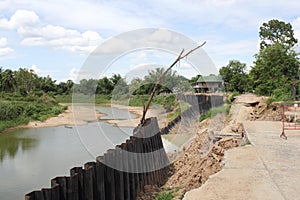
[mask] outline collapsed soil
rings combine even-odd
[[[208,119],[200,123],[189,125],[191,126],[184,129],[192,134],[196,133],[193,139],[187,148],[183,148],[181,153],[177,153],[175,161],[170,165],[169,178],[165,184],[161,187],[153,186],[145,186],[143,193],[140,193],[137,199],[143,200],[154,199],[160,193],[172,193],[174,199],[181,199],[186,192],[199,187],[205,183],[210,176],[220,171],[223,167],[224,154],[225,150],[243,145],[247,143],[247,140],[243,132],[242,122],[246,120],[281,120],[281,113],[280,104],[274,103],[268,106],[265,97],[258,97],[251,94],[247,94],[236,97],[235,101],[232,103],[229,115],[219,114],[212,119]],[[175,132],[180,134],[178,130],[175,127]],[[171,159],[174,155],[170,155]]]

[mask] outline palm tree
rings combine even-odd
[[[16,82],[15,75],[14,71],[13,71],[10,69],[6,69],[5,71],[1,73],[2,75],[2,90],[6,92],[14,92],[14,90],[16,87]]]

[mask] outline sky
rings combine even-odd
[[[9,68],[15,70],[21,67],[34,70],[38,75],[45,76],[49,75],[58,82],[70,79],[76,81],[79,75],[84,73],[84,69],[93,53],[106,47],[107,51],[98,51],[98,54],[103,53],[111,59],[110,65],[97,69],[97,76],[110,76],[118,73],[122,75],[133,74],[134,70],[138,71],[146,66],[167,66],[173,62],[179,51],[166,51],[164,44],[173,43],[180,50],[186,43],[180,43],[176,38],[180,33],[182,38],[191,40],[198,44],[207,41],[202,48],[203,52],[210,58],[216,70],[228,64],[230,60],[238,60],[247,64],[248,69],[253,65],[254,55],[258,52],[259,42],[258,32],[261,24],[275,18],[292,24],[296,37],[300,42],[300,3],[296,0],[200,0],[153,0],[149,1],[133,0],[78,0],[74,1],[66,0],[41,1],[35,0],[0,0],[0,66],[5,69]],[[199,71],[192,70],[200,63],[193,63],[188,57],[178,68],[178,73],[189,78],[196,75]],[[143,37],[140,29],[150,28],[154,29],[148,39],[143,42],[145,49],[140,45],[138,49],[134,49],[135,45],[128,45]],[[113,50],[118,50],[123,49],[120,54],[111,54]],[[131,38],[123,35],[132,31]],[[104,55],[96,61],[103,61]],[[209,73],[201,69],[201,74]],[[156,49],[148,49],[154,45]],[[296,50],[300,50],[297,45]]]

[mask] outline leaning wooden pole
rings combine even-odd
[[[140,121],[140,125],[143,125],[145,121],[145,117],[148,110],[154,97],[155,93],[157,90],[159,85],[163,79],[166,74],[170,71],[172,67],[176,65],[181,59],[185,58],[190,54],[196,50],[200,48],[205,45],[206,42],[203,42],[202,44],[193,49],[192,49],[185,54],[184,53],[184,49],[182,49],[182,50],[178,56],[175,60],[164,72],[160,77],[156,83],[154,88],[153,89],[149,99],[146,105],[146,106],[143,107],[143,113],[142,117]]]

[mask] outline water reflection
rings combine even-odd
[[[0,162],[2,162],[5,157],[14,158],[19,150],[23,152],[30,149],[35,147],[37,144],[37,139],[33,138],[23,137],[18,136],[16,132],[12,132],[14,133],[5,133],[0,135]]]

